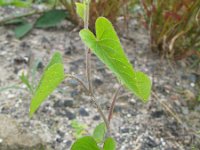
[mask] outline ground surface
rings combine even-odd
[[[115,111],[112,123],[112,134],[116,138],[119,150],[191,150],[193,147],[200,150],[200,141],[196,134],[200,129],[200,104],[195,101],[195,95],[198,95],[200,80],[200,70],[199,66],[191,67],[191,62],[187,60],[179,62],[170,62],[164,59],[161,60],[159,56],[151,52],[149,46],[149,37],[147,33],[135,20],[131,20],[129,24],[129,34],[125,34],[123,23],[118,22],[118,27],[121,41],[126,53],[136,70],[142,70],[150,76],[153,82],[153,90],[151,98],[147,104],[143,104],[133,96],[128,94],[128,90],[121,90]],[[88,97],[83,91],[82,87],[75,80],[66,80],[62,84],[43,104],[32,119],[30,120],[28,116],[28,112],[31,96],[26,89],[24,85],[20,84],[19,75],[24,71],[28,72],[37,61],[41,61],[37,69],[36,78],[33,82],[37,83],[43,68],[56,50],[60,51],[63,55],[66,73],[72,72],[77,75],[83,80],[85,74],[83,45],[78,35],[78,32],[71,23],[66,21],[57,28],[47,30],[35,29],[26,37],[21,40],[17,40],[13,35],[11,28],[0,27],[0,86],[1,88],[13,85],[17,87],[2,91],[0,94],[0,114],[5,114],[17,120],[23,128],[28,128],[47,139],[49,147],[56,150],[67,150],[75,139],[74,131],[69,122],[74,119],[83,124],[87,125],[87,131],[91,132],[90,128],[94,126],[101,121],[99,116],[96,110],[90,102]],[[92,66],[94,90],[98,100],[105,112],[107,112],[111,97],[118,85],[116,80],[108,69],[94,56],[92,56]],[[37,133],[37,128],[41,128],[43,133]],[[0,10],[0,14],[5,14],[5,10]],[[173,115],[170,111],[174,111]]]

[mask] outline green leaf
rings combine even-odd
[[[80,18],[84,20],[84,16],[85,4],[81,3],[77,3],[79,2],[75,3],[76,5],[76,13],[78,14]]]
[[[109,138],[108,137],[104,143],[103,150],[116,150],[116,143],[114,139],[110,137]]]
[[[44,13],[36,22],[36,27],[40,28],[44,28],[53,27],[60,23],[61,21],[65,19],[67,15],[66,11],[62,10],[51,10],[49,11]]]
[[[27,23],[27,22],[23,24],[16,27],[14,31],[16,39],[17,38],[21,38],[25,36],[27,34],[32,30],[33,26],[31,23]]]
[[[137,96],[145,102],[146,101],[147,101],[150,95],[151,87],[151,82],[147,75],[141,72],[136,72],[127,58],[121,45],[118,37],[110,21],[103,17],[99,17],[96,22],[96,38],[95,36],[90,30],[86,29],[81,30],[80,32],[80,36],[83,41],[97,56],[104,64],[106,64],[109,69],[115,74],[122,84],[123,84],[131,91]]]
[[[31,3],[30,2],[26,2],[19,0],[0,0],[0,6],[5,6],[12,5],[16,7],[29,7]]]
[[[18,24],[22,24],[26,23],[26,20],[21,18],[17,18],[15,19],[10,20],[6,22],[5,21],[5,25],[9,25],[14,24],[14,25]]]
[[[16,7],[28,7],[32,4],[29,2],[27,2],[19,0],[12,0],[12,2],[10,4]]]
[[[81,138],[75,141],[76,142],[72,145],[71,150],[100,150],[100,149],[97,144],[93,137],[89,136],[87,136],[82,138]]]
[[[61,57],[59,53],[55,53],[52,58],[49,64],[45,70],[40,81],[38,86],[32,98],[30,108],[30,114],[31,118],[32,116],[39,107],[41,104],[53,91],[64,79],[65,77],[64,70],[64,66],[63,66]]]
[[[96,127],[93,133],[93,137],[96,141],[98,143],[102,142],[105,136],[106,132],[106,127],[105,123],[101,123],[97,126]]]
[[[63,63],[61,54],[59,52],[55,52],[52,57],[51,60],[45,69],[47,70],[48,68],[57,63],[63,64],[61,63]]]

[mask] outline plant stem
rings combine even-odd
[[[106,123],[107,130],[109,130],[109,123],[104,114],[99,104],[97,103],[95,98],[93,94],[92,96],[89,90],[82,80],[75,76],[70,74],[66,74],[65,77],[66,78],[70,78],[74,79],[82,85],[88,94],[89,96],[90,94],[90,98],[93,103],[94,103],[97,108],[97,109],[101,116],[104,121],[105,125]]]
[[[75,79],[78,83],[79,81],[80,85],[82,85],[87,93],[90,94],[90,93],[87,87],[83,81],[77,77],[73,75],[69,74],[66,74],[65,78],[70,78]]]
[[[89,90],[92,95],[93,95],[92,85],[91,78],[91,53],[90,49],[85,46],[86,64],[86,74],[88,82]],[[84,15],[84,28],[87,29],[88,29],[89,23],[89,10],[90,0],[84,0],[84,3],[86,7],[85,6]]]
[[[97,109],[101,116],[104,121],[104,122],[106,125],[108,133],[109,133],[109,123],[102,110],[100,106],[95,99],[94,95],[93,94],[91,78],[91,53],[90,49],[85,46],[86,60],[86,73],[88,84],[89,90],[89,94],[91,98],[91,100],[95,105],[97,108]],[[87,29],[88,29],[89,23],[89,10],[90,0],[84,0],[84,3],[86,7],[85,6],[84,15],[84,28]]]
[[[112,118],[113,112],[117,98],[117,96],[120,90],[121,86],[120,85],[114,94],[112,98],[112,101],[111,106],[109,110],[108,121],[108,122],[110,126],[110,122]]]

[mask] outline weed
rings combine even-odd
[[[116,143],[114,138],[110,137],[110,125],[117,96],[120,90],[121,86],[125,86],[140,99],[146,103],[150,95],[151,89],[151,82],[147,75],[142,72],[134,70],[131,64],[125,54],[118,37],[111,22],[104,17],[99,17],[96,21],[95,25],[96,35],[90,30],[88,29],[89,25],[89,1],[85,0],[84,3],[77,4],[77,12],[84,20],[84,28],[79,33],[82,40],[86,46],[85,48],[86,54],[86,77],[88,81],[87,85],[81,80],[75,76],[64,72],[64,66],[61,54],[57,52],[53,55],[49,63],[46,67],[39,83],[36,89],[33,94],[30,107],[30,116],[31,118],[40,106],[43,101],[48,97],[65,78],[71,78],[75,79],[82,85],[89,96],[91,100],[95,105],[104,122],[99,124],[94,130],[93,135],[80,138],[72,145],[71,150],[99,150],[103,148],[105,150],[116,150]],[[108,113],[108,117],[103,113],[102,109],[96,100],[93,90],[91,79],[91,70],[90,61],[91,53],[94,53],[112,72],[116,76],[118,80],[120,85],[114,94],[112,100],[111,108]],[[82,132],[82,127],[78,126],[76,122],[72,122],[72,125],[77,129],[79,134]]]

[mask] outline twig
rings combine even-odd
[[[119,93],[121,87],[120,85],[114,94],[112,98],[112,101],[111,106],[109,110],[108,119],[108,120],[109,125],[112,118],[113,112],[115,105],[118,93]]]

